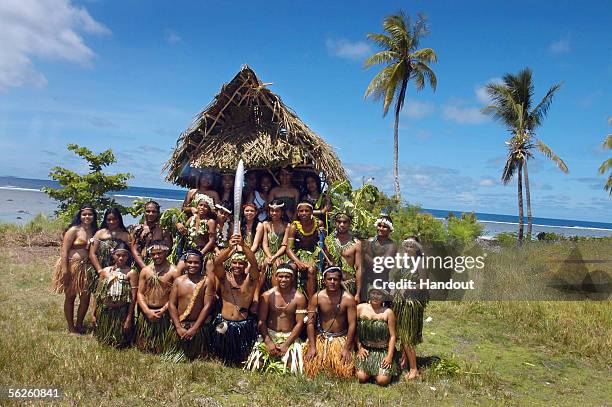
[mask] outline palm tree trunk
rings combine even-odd
[[[525,192],[527,211],[527,220],[528,220],[526,236],[527,240],[531,240],[532,226],[532,217],[530,197],[530,190],[528,173],[527,164],[527,160],[525,160],[523,165],[524,167]]]
[[[395,194],[395,198],[399,204],[401,201],[399,171],[398,144],[399,113],[399,110],[396,110],[395,118],[394,133],[394,150],[393,154],[394,160],[394,172]]]
[[[518,223],[519,221],[518,234],[518,246],[522,245],[523,236],[524,220],[523,200],[522,187],[522,164],[518,164],[518,180],[517,184],[518,188],[517,192],[518,200],[519,216]]]

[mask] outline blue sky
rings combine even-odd
[[[428,208],[516,214],[516,184],[499,185],[508,134],[504,128],[478,112],[486,102],[482,88],[488,82],[527,66],[533,69],[537,99],[554,83],[564,82],[538,135],[566,162],[571,172],[565,175],[539,154],[530,164],[534,216],[612,222],[612,206],[596,168],[610,155],[601,149],[603,138],[612,131],[607,119],[612,115],[612,1],[504,2],[477,1],[387,2],[157,2],[125,1],[7,0],[0,5],[0,147],[3,152],[0,175],[46,178],[51,167],[58,164],[80,170],[79,163],[66,152],[65,145],[72,141],[99,151],[111,147],[120,161],[113,170],[133,172],[132,186],[173,187],[163,181],[161,170],[181,132],[245,62],[315,131],[333,145],[356,185],[369,176],[383,189],[392,193],[392,114],[383,120],[381,104],[363,100],[364,91],[375,70],[363,70],[363,59],[376,49],[365,38],[366,33],[382,31],[382,18],[400,9],[414,15],[421,10],[429,16],[431,33],[420,45],[435,49],[440,63],[433,66],[439,80],[436,92],[410,89],[400,124],[400,168],[403,198]]]

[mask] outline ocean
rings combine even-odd
[[[9,222],[21,224],[25,224],[39,213],[52,214],[56,207],[56,202],[40,191],[42,187],[59,187],[57,181],[1,176],[0,181],[0,222]],[[568,236],[591,236],[595,237],[612,236],[612,223],[533,217],[533,233],[536,234],[543,231],[561,234]],[[179,207],[184,198],[187,189],[170,189],[130,186],[125,190],[113,195],[120,204],[130,206],[135,199],[142,198],[149,198],[154,199],[162,206],[162,210],[171,207]],[[502,232],[516,232],[518,223],[518,216],[476,212],[477,220],[484,225],[484,236],[493,236]],[[448,210],[429,209],[423,208],[422,212],[427,212],[440,219],[444,219],[452,211],[456,216],[460,216],[461,212]],[[126,219],[126,223],[132,223],[135,219]]]

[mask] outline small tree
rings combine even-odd
[[[106,167],[117,162],[111,148],[97,155],[87,148],[74,144],[69,144],[67,148],[86,161],[90,169],[89,173],[82,175],[59,166],[52,169],[49,176],[60,183],[62,188],[52,188],[46,187],[42,190],[52,198],[60,202],[55,212],[58,218],[68,222],[81,206],[88,203],[93,205],[100,214],[106,209],[112,207],[118,207],[122,213],[129,213],[129,208],[123,206],[116,203],[115,199],[106,195],[108,192],[125,190],[128,186],[126,181],[134,176],[128,173],[120,173],[112,175],[103,174],[102,170]]]

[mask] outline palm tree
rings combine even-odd
[[[542,123],[550,107],[554,95],[560,88],[562,84],[556,84],[551,87],[541,101],[533,108],[534,87],[532,81],[532,72],[529,68],[525,68],[515,75],[506,73],[501,84],[495,83],[488,84],[486,88],[493,104],[482,110],[507,126],[512,136],[508,143],[509,153],[502,177],[502,182],[506,185],[517,171],[518,175],[519,223],[519,229],[518,240],[522,242],[523,232],[522,176],[524,176],[528,223],[527,236],[530,237],[532,228],[532,218],[529,180],[527,164],[528,160],[533,157],[532,150],[536,148],[548,158],[555,162],[561,171],[568,173],[567,166],[562,159],[553,152],[551,148],[537,138],[535,131]]]
[[[602,174],[611,169],[612,169],[612,158],[609,158],[601,164],[598,171]],[[606,138],[603,143],[603,148],[608,150],[612,149],[612,134],[609,134]],[[608,191],[611,196],[612,194],[612,172],[608,177],[606,184],[604,185],[604,189]],[[611,126],[612,124],[612,116],[608,120]]]
[[[412,79],[418,92],[425,87],[426,80],[435,92],[437,79],[429,64],[437,62],[437,57],[433,49],[429,48],[418,49],[421,38],[429,33],[426,16],[419,14],[415,23],[401,11],[397,14],[388,16],[383,21],[384,34],[371,33],[367,34],[367,38],[375,42],[382,50],[367,58],[364,63],[364,67],[369,68],[375,65],[386,65],[370,82],[365,93],[365,98],[371,97],[375,100],[383,99],[383,118],[387,115],[390,106],[395,101],[394,152],[394,167],[395,197],[398,202],[401,201],[398,162],[398,140],[399,118],[400,112],[404,105],[408,83]]]

